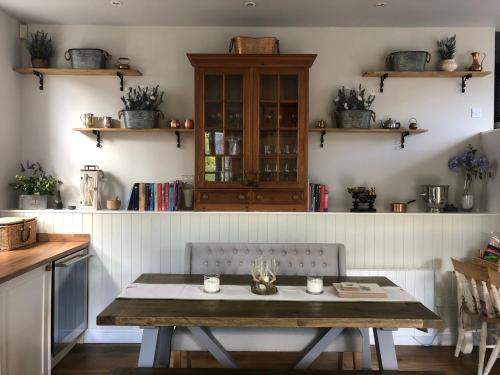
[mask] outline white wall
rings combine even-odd
[[[500,178],[498,175],[500,171],[498,169],[500,161],[500,129],[499,129],[481,133],[482,147],[485,153],[493,164],[495,170],[494,177],[487,185],[486,201],[490,210],[496,212],[500,212]]]
[[[18,22],[0,10],[0,82],[1,86],[0,93],[0,207],[8,207],[14,204],[14,194],[8,186],[8,183],[12,181],[14,176],[19,170],[19,163],[21,155],[21,135],[19,114],[20,96],[19,76],[11,68],[19,64],[19,29]]]
[[[193,70],[186,57],[186,52],[225,52],[230,38],[235,35],[276,35],[281,41],[283,53],[318,53],[318,58],[310,71],[310,122],[320,118],[329,120],[335,91],[342,85],[353,87],[360,83],[378,92],[378,79],[360,77],[364,70],[382,68],[387,52],[400,49],[428,50],[433,53],[432,66],[436,63],[435,40],[456,33],[458,41],[458,63],[463,69],[469,65],[469,51],[478,50],[488,53],[484,68],[492,71],[494,58],[494,28],[228,28],[216,27],[117,27],[95,26],[31,26],[32,31],[42,28],[51,33],[58,49],[57,66],[67,66],[61,55],[70,47],[97,47],[106,49],[116,57],[127,56],[146,76],[127,79],[128,84],[160,85],[166,92],[166,103],[163,108],[168,118],[194,117]],[[406,123],[410,117],[416,117],[421,127],[431,129],[428,133],[407,138],[406,150],[398,150],[398,136],[376,135],[328,135],[324,149],[319,149],[319,134],[311,134],[309,146],[309,168],[311,180],[328,184],[332,199],[331,209],[344,210],[349,206],[346,186],[364,184],[377,187],[379,210],[387,210],[390,202],[414,198],[419,184],[440,182],[459,187],[460,178],[447,170],[447,159],[471,141],[479,143],[478,133],[493,128],[493,75],[482,79],[469,80],[466,94],[460,94],[460,79],[387,79],[385,93],[377,95],[374,107],[378,118],[391,117]],[[104,135],[104,149],[97,150],[94,137],[72,132],[70,128],[80,126],[79,115],[86,112],[102,115],[116,115],[121,106],[117,79],[85,77],[46,77],[46,89],[39,92],[34,76],[24,76],[21,85],[23,102],[22,121],[23,134],[22,157],[40,161],[66,182],[62,190],[65,203],[77,203],[78,197],[79,169],[85,164],[99,164],[110,178],[112,194],[126,196],[133,181],[165,181],[193,174],[194,159],[193,138],[185,135],[184,148],[177,150],[173,135]],[[474,105],[483,109],[482,119],[470,119],[470,110]]]

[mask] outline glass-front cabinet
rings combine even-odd
[[[305,211],[307,207],[307,133],[308,71],[316,55],[222,55],[188,54],[189,59],[195,68],[196,133],[195,160],[195,210],[252,210],[275,211]]]

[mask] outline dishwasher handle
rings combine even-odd
[[[55,267],[68,267],[74,264],[89,258],[93,257],[93,255],[91,254],[85,254],[87,255],[72,258],[69,260],[65,262],[57,263],[55,263]]]

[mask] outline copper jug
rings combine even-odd
[[[483,69],[483,63],[486,56],[486,53],[483,52],[483,57],[480,63],[479,61],[481,53],[482,52],[472,52],[471,55],[473,60],[471,65],[468,70],[471,71],[482,71]]]

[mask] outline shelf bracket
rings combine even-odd
[[[388,77],[388,73],[386,73],[380,76],[380,93],[383,93],[384,91],[384,82]]]
[[[461,92],[464,93],[465,93],[466,83],[467,80],[471,78],[472,78],[472,74],[470,73],[463,76],[462,77]]]
[[[102,148],[102,136],[100,131],[94,130],[92,132],[95,136],[96,134],[96,147],[101,148]]]
[[[326,132],[324,129],[322,132],[321,130],[320,143],[320,147],[323,148],[324,146],[324,138],[326,134]]]
[[[405,147],[405,138],[410,135],[410,132],[408,131],[403,131],[401,134],[401,149],[404,149]]]
[[[116,74],[119,79],[120,83],[120,91],[124,91],[124,77],[122,73],[121,72],[117,72]]]
[[[34,70],[33,73],[37,78],[38,76],[39,82],[39,90],[43,90],[44,88],[44,75],[38,71]]]
[[[179,131],[175,131],[175,133],[177,140],[177,148],[181,148],[180,137],[180,133]]]

